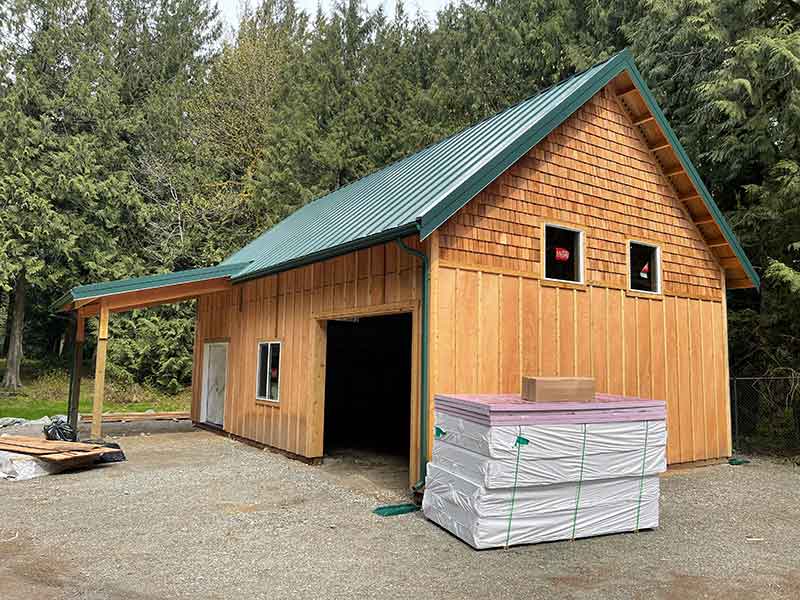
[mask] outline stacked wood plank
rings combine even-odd
[[[190,417],[190,413],[186,411],[167,411],[163,412],[130,412],[108,413],[102,413],[102,422],[125,422],[161,420],[188,420]],[[89,414],[83,414],[80,419],[82,423],[91,423],[93,420],[93,415]]]
[[[0,450],[20,454],[28,455],[52,463],[56,463],[64,470],[88,466],[99,460],[104,454],[118,452],[118,450],[98,445],[86,443],[49,440],[24,436],[0,436]]]
[[[435,439],[422,506],[425,516],[474,547],[479,549],[586,537],[658,527],[659,518],[659,473],[666,469],[665,402],[599,394],[593,402],[529,402],[516,395],[437,395],[435,401]]]

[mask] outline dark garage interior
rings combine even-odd
[[[329,321],[327,325],[327,354],[325,392],[324,450],[326,456],[349,452],[389,455],[403,459],[406,466],[408,462],[410,431],[411,393],[411,344],[412,322],[410,313],[337,321]]]

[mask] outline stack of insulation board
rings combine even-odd
[[[422,506],[425,516],[477,549],[577,538],[658,527],[659,512],[659,473],[666,469],[665,403],[661,401],[597,394],[594,402],[531,403],[515,395],[437,395],[435,399],[435,439]]]

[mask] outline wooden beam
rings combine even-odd
[[[98,299],[96,298],[86,298],[88,299],[76,300],[73,304],[74,309],[78,309],[91,303]]]
[[[730,381],[728,345],[729,347],[728,328],[727,295],[727,287],[726,274],[724,270],[720,268],[722,309],[721,311],[722,327],[722,341],[721,345],[723,353],[722,368],[723,368],[722,381],[726,382]],[[731,404],[730,393],[730,385],[723,384],[726,427],[725,426],[724,448],[726,455],[730,456],[732,452]]]
[[[230,281],[226,278],[215,279],[174,285],[112,295],[97,299],[94,303],[81,308],[79,313],[85,316],[93,316],[99,314],[101,302],[106,302],[110,312],[119,312],[194,299],[199,296],[229,290],[232,286]]]
[[[742,268],[741,264],[737,258],[733,257],[719,257],[719,262],[722,267],[726,269],[740,269]]]
[[[308,412],[307,416],[306,455],[313,457],[323,457],[324,450],[323,441],[324,437],[325,395],[327,343],[327,320],[314,320],[311,325],[312,329],[311,338],[311,362],[310,366],[311,380],[310,403],[307,407]]]
[[[77,319],[76,341],[85,342],[85,319],[78,314]]]
[[[421,359],[421,310],[414,310],[412,314],[411,372],[411,392],[410,397],[412,421],[410,430],[409,481],[409,486],[413,486],[420,478],[424,478],[420,461],[420,446],[423,436],[428,436],[426,461],[431,459],[432,442],[430,436],[421,427],[421,410],[420,381],[422,364]],[[433,432],[433,422],[429,417],[427,430]]]
[[[701,198],[700,196],[695,194],[695,195],[684,196],[679,198],[680,201],[685,203],[691,201],[696,200],[700,200]]]
[[[680,165],[679,166],[669,171],[665,171],[664,174],[665,176],[670,177],[680,174],[684,172],[684,168]]]
[[[105,413],[102,417],[103,422],[128,422],[155,421],[174,420],[172,421],[187,420],[191,418],[190,413],[186,411],[165,411],[163,412],[133,412]],[[81,423],[91,423],[93,419],[93,415],[81,415]]]
[[[671,148],[671,144],[669,142],[664,143],[659,144],[649,147],[649,149],[654,152],[669,148]]]
[[[748,278],[740,279],[742,278],[732,278],[726,280],[726,285],[727,289],[740,289],[753,288],[754,286],[751,280]]]
[[[156,300],[149,302],[141,303],[143,302],[136,302],[119,306],[110,307],[109,309],[111,313],[115,313],[124,312],[136,309],[142,309],[151,307],[197,299],[199,295],[195,294],[187,296],[180,296],[168,299],[169,300]]]
[[[721,247],[729,245],[728,241],[723,239],[719,240],[711,240],[707,241],[707,244],[710,248]]]
[[[359,307],[349,307],[312,313],[312,317],[318,320],[327,320],[346,319],[360,317],[380,316],[412,312],[419,307],[419,302],[415,300],[404,301]]]
[[[108,338],[109,312],[108,304],[104,302],[100,306],[100,310],[96,356],[95,376],[93,406],[93,418],[91,430],[91,437],[99,440],[102,436],[102,417],[104,397],[106,360]]]
[[[434,399],[436,392],[440,387],[439,382],[438,357],[441,350],[439,342],[440,311],[435,308],[439,299],[441,284],[441,249],[440,230],[435,230],[428,239],[429,243],[427,251],[429,258],[430,297],[429,310],[429,327],[427,361],[428,375],[428,432],[434,432]],[[416,467],[410,469],[418,480],[425,475],[420,472],[418,445],[422,438],[417,427],[415,449],[416,455],[411,464]],[[427,449],[430,457],[432,451],[433,441],[429,433]]]
[[[631,94],[638,91],[638,90],[635,85],[619,92],[616,94],[618,98],[622,98],[623,97]]]
[[[655,117],[650,114],[648,114],[638,118],[633,121],[633,125],[635,126],[639,126],[645,123],[656,120],[655,119]]]

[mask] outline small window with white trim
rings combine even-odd
[[[256,397],[259,400],[277,402],[279,401],[280,364],[280,356],[281,346],[280,342],[260,342],[258,348],[257,392]]]
[[[629,277],[631,290],[653,293],[660,293],[661,283],[660,248],[654,245],[639,242],[629,241]]]
[[[554,225],[544,225],[544,244],[545,256],[544,263],[546,279],[582,283],[583,279],[583,231]]]

